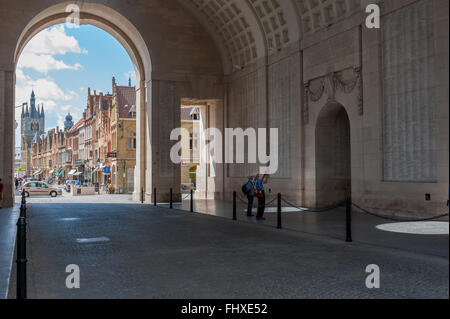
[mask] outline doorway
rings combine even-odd
[[[351,154],[350,131],[350,123],[349,118],[345,109],[341,104],[335,103],[328,103],[322,110],[319,116],[316,127],[316,207],[325,207],[341,203],[351,194]]]

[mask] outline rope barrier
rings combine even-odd
[[[332,210],[342,206],[343,204],[344,203],[340,203],[336,205],[320,209],[315,209],[311,208],[301,207],[295,205],[286,200],[287,199],[282,198],[282,201],[289,205],[290,206],[297,209],[301,211],[310,212],[323,212]]]
[[[434,220],[448,216],[449,216],[449,213],[443,214],[436,216],[427,218],[419,219],[398,218],[390,217],[370,212],[367,210],[352,202],[352,205],[356,208],[367,214],[378,218],[383,219],[394,221],[405,222],[414,222],[427,221]]]
[[[271,200],[272,201],[267,202],[263,205],[259,205],[253,206],[255,205],[251,206],[254,208],[257,207],[255,208],[263,207],[267,208],[268,207],[277,207],[275,206],[268,206],[270,205],[275,201],[277,200],[277,197],[276,197]],[[243,200],[240,196],[237,196],[238,199],[243,203],[247,205],[248,205],[248,201]]]

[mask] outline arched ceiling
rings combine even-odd
[[[303,32],[304,35],[313,33],[326,26],[334,23],[343,18],[352,14],[361,8],[360,0],[294,0],[297,6]]]
[[[249,64],[260,58],[274,53],[293,42],[299,41],[303,36],[311,34],[351,14],[360,9],[360,0],[178,0],[196,16],[210,33],[221,50],[226,63],[230,67],[241,67]]]

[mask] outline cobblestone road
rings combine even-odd
[[[28,202],[29,297],[34,298],[448,298],[449,272],[448,258],[438,257],[355,243],[349,244],[339,240],[291,231],[278,230],[249,223],[237,222],[205,215],[193,214],[145,205],[133,204],[129,195],[112,196],[102,195],[91,198],[91,203],[79,198],[63,197],[54,199],[42,198],[31,198]],[[381,289],[368,290],[365,285],[366,276],[365,269],[368,264],[377,264],[381,270]],[[66,276],[65,269],[68,264],[78,264],[81,272],[81,289],[67,289],[65,285]],[[79,243],[76,239],[87,239],[105,237],[110,240],[96,243]],[[14,295],[14,269],[10,286],[10,297]]]

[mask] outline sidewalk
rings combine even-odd
[[[11,208],[4,208],[0,209],[0,299],[6,299],[8,294],[8,289],[11,270],[13,259],[15,242],[16,230],[16,225],[19,215],[19,207],[17,204]]]
[[[444,257],[449,257],[449,235],[426,235],[399,233],[385,231],[375,228],[379,225],[397,223],[352,210],[352,233],[353,241],[384,247],[393,248],[423,254]],[[346,216],[345,207],[323,212],[302,212],[290,207],[282,207],[282,228],[307,233],[326,236],[345,241],[346,230],[345,226]],[[194,212],[232,219],[232,202],[217,200],[194,200]],[[265,221],[258,221],[253,217],[246,217],[246,204],[237,199],[237,217],[238,221],[257,223],[263,226],[277,227],[276,201],[266,208]],[[190,197],[183,194],[183,203],[173,203],[173,208],[190,212]],[[157,204],[162,207],[170,207],[167,203]],[[274,196],[267,197],[267,202],[271,201]]]

